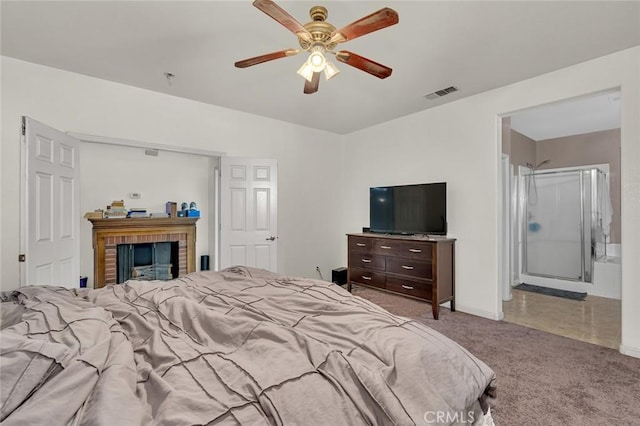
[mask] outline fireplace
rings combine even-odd
[[[195,231],[197,218],[125,218],[121,219],[89,219],[93,225],[94,269],[94,287],[97,288],[122,282],[127,273],[123,272],[119,275],[118,251],[123,253],[127,250],[138,248],[139,252],[138,256],[133,255],[134,263],[136,257],[146,263],[151,255],[151,262],[144,265],[131,265],[139,268],[136,273],[141,274],[136,278],[149,279],[149,266],[153,264],[153,255],[160,251],[161,259],[157,259],[158,271],[152,270],[153,277],[165,276],[167,265],[171,264],[171,277],[177,277],[195,271]],[[130,261],[120,259],[120,268],[129,269],[129,265],[122,264]],[[166,256],[167,246],[171,254],[167,263]],[[162,244],[158,250],[158,243],[168,243],[168,246]],[[144,254],[150,249],[151,253]]]
[[[116,247],[116,283],[120,284],[130,279],[143,280],[168,280],[176,278],[180,275],[180,269],[179,242],[153,242],[155,243],[118,244]],[[186,267],[186,260],[181,266]]]

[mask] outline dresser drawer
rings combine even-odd
[[[410,280],[404,280],[399,278],[388,276],[386,282],[386,289],[389,290],[420,298],[426,300],[432,300],[432,285],[428,283],[423,283]]]
[[[373,269],[384,271],[385,269],[385,258],[384,256],[358,252],[350,252],[350,265],[354,267]]]
[[[377,287],[385,289],[386,275],[382,272],[378,272],[367,270],[360,268],[351,268],[350,273],[350,280],[354,282]]]
[[[349,251],[371,252],[373,245],[372,246],[373,239],[371,238],[361,237],[349,236],[348,241],[348,246]]]
[[[430,261],[421,261],[407,258],[393,257],[386,257],[386,271],[388,272],[421,278],[432,279],[432,265]]]
[[[375,239],[373,243],[373,253],[391,256],[398,256],[412,259],[429,260],[432,258],[432,245],[429,243],[421,242],[405,241],[389,239]]]

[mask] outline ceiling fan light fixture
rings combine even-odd
[[[332,63],[330,61],[326,61],[326,65],[324,69],[324,73],[326,80],[328,80],[332,78],[340,72],[338,68]]]
[[[253,0],[253,5],[297,36],[301,50],[308,52],[308,57],[296,73],[306,79],[303,93],[310,94],[317,92],[321,73],[325,73],[325,78],[329,80],[339,73],[338,69],[328,61],[326,55],[331,54],[335,56],[337,60],[381,79],[391,76],[392,69],[369,59],[347,51],[333,52],[338,43],[346,42],[396,24],[400,21],[397,12],[387,7],[381,9],[357,20],[341,28],[337,29],[327,21],[328,13],[326,8],[321,6],[313,6],[310,11],[311,21],[303,25],[281,7],[273,0]],[[297,54],[300,49],[286,49],[235,62],[236,68],[244,68]]]
[[[314,72],[308,64],[308,61],[305,61],[302,65],[298,70],[297,73],[308,81],[311,82],[313,77]]]
[[[325,68],[327,61],[324,55],[325,51],[324,46],[320,45],[315,45],[309,50],[310,54],[307,60],[307,63],[313,72],[322,72]]]

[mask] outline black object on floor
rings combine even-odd
[[[586,299],[587,293],[576,292],[557,289],[521,283],[513,288],[516,289],[536,293],[553,296],[566,298],[568,299],[584,301]]]
[[[210,259],[209,255],[202,255],[201,258],[201,271],[208,271],[210,268],[210,262],[209,264]]]
[[[343,285],[347,283],[347,268],[343,267],[341,267],[332,270],[332,282],[339,285]]]

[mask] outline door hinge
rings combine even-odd
[[[26,255],[24,254],[19,254],[18,259],[19,262],[25,262],[26,260]]]
[[[23,115],[22,120],[21,131],[23,136],[26,135],[26,119]]]

